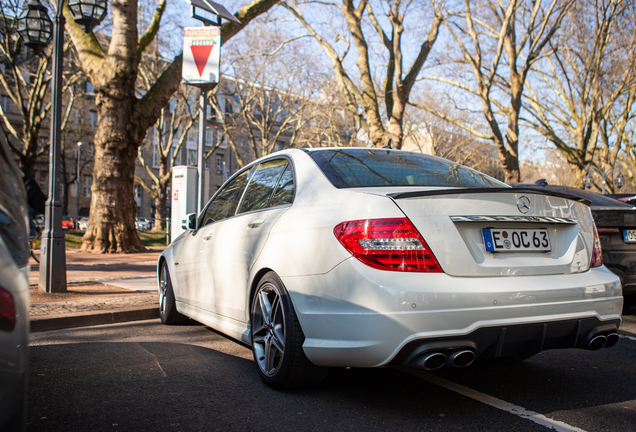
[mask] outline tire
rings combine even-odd
[[[308,360],[302,348],[305,338],[288,294],[280,278],[275,273],[269,272],[262,278],[253,296],[250,316],[252,348],[255,363],[262,379],[269,387],[280,390],[318,385],[323,381],[328,372],[328,368],[316,366]]]
[[[179,313],[176,308],[175,298],[167,265],[165,261],[161,263],[159,278],[159,305],[160,317],[163,324],[170,325],[174,325],[183,324],[187,322],[189,318]]]

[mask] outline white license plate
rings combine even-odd
[[[636,242],[636,230],[623,230],[624,241],[632,243],[632,242]]]
[[[542,228],[538,229],[504,229],[484,228],[482,231],[486,251],[493,252],[504,252],[535,251],[546,252],[551,250],[550,242],[547,229]]]

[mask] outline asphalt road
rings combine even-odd
[[[201,325],[163,326],[156,320],[81,329],[32,334],[28,431],[248,431],[488,431],[636,431],[636,315],[625,317],[618,346],[600,351],[562,350],[545,352],[514,366],[474,366],[464,369],[446,369],[432,374],[392,369],[334,369],[320,387],[284,392],[273,391],[260,382],[249,350]]]

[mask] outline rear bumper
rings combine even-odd
[[[595,268],[579,274],[504,277],[454,277],[444,274],[400,273],[372,269],[353,259],[349,258],[324,275],[283,278],[294,305],[306,338],[303,347],[308,358],[317,365],[331,366],[374,367],[403,362],[409,346],[420,346],[424,343],[439,341],[470,340],[479,355],[490,356],[493,351],[502,355],[512,355],[531,348],[527,344],[519,344],[519,337],[526,339],[536,350],[558,348],[579,347],[594,333],[615,331],[619,325],[623,299],[619,278],[604,267]],[[502,329],[511,334],[519,334],[519,326],[528,326],[521,336],[510,336],[500,342]],[[579,327],[578,334],[572,327]]]
[[[389,365],[415,365],[423,355],[441,352],[449,358],[456,352],[463,350],[471,350],[479,358],[495,358],[513,356],[519,356],[526,357],[550,349],[576,348],[589,349],[589,342],[598,335],[607,335],[616,333],[620,324],[620,320],[601,321],[596,318],[581,319],[545,322],[529,324],[489,327],[482,327],[466,335],[413,341],[406,344],[392,360]]]

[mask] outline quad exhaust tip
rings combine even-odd
[[[602,335],[598,335],[590,340],[588,347],[590,350],[595,351],[600,349],[606,346],[608,339],[606,336]]]
[[[444,366],[447,360],[447,356],[445,354],[437,352],[438,353],[433,353],[423,356],[417,361],[416,366],[425,370],[430,371],[436,370]]]
[[[611,333],[606,336],[607,341],[603,347],[608,348],[612,347],[618,343],[619,339],[619,335],[616,333]]]
[[[458,368],[462,368],[471,365],[474,361],[476,357],[475,353],[470,350],[463,350],[455,353],[451,356],[451,361],[452,365]]]

